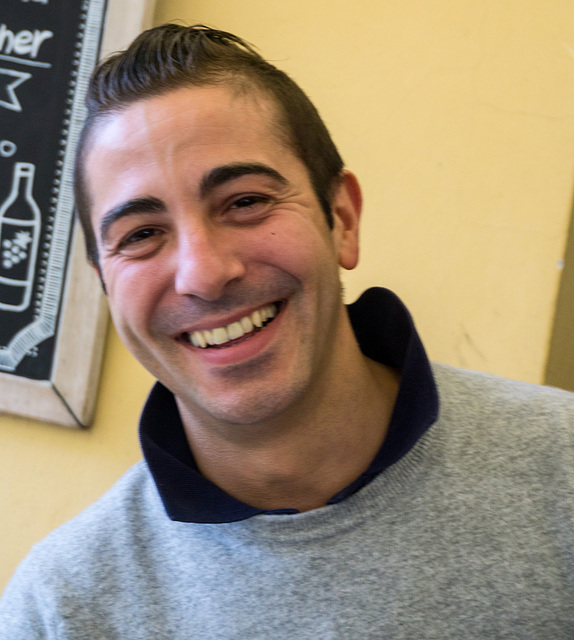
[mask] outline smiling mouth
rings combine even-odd
[[[207,330],[197,330],[190,333],[184,333],[182,336],[184,340],[201,349],[216,348],[225,348],[231,346],[248,339],[260,331],[274,319],[279,312],[281,302],[277,302],[264,306],[239,320],[228,325]]]

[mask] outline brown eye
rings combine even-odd
[[[126,238],[122,241],[121,246],[133,245],[146,240],[150,238],[159,234],[160,230],[152,228],[146,228],[137,231],[131,234]]]
[[[269,198],[262,196],[248,195],[250,196],[244,196],[240,198],[233,202],[231,206],[232,209],[236,209],[252,207],[259,204],[269,203]]]
[[[127,257],[136,258],[140,258],[147,257],[154,254],[158,250],[162,243],[162,238],[164,234],[163,230],[159,228],[149,227],[144,227],[127,234],[117,247],[117,252]]]

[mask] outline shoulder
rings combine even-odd
[[[91,555],[101,558],[111,539],[116,544],[121,543],[122,538],[128,536],[142,520],[156,517],[157,511],[161,504],[154,484],[145,462],[141,461],[128,470],[105,494],[80,514],[54,531],[34,547],[33,554],[41,554],[56,558],[63,552],[68,558],[72,555],[85,557]]]
[[[57,628],[61,619],[79,607],[88,594],[96,592],[100,583],[109,583],[106,577],[116,571],[123,561],[123,550],[131,545],[138,530],[142,531],[142,520],[159,519],[163,517],[161,504],[151,477],[143,461],[133,467],[101,498],[79,515],[57,529],[33,547],[10,581],[0,601],[0,634],[9,630],[13,638],[59,637],[58,632],[45,636],[40,630]]]
[[[142,522],[163,518],[163,508],[146,464],[142,461],[132,467],[98,500],[77,516],[53,531],[45,538],[34,546],[17,571],[8,587],[7,593],[14,582],[25,589],[33,585],[38,586],[45,581],[55,584],[67,584],[84,576],[97,581],[99,573],[107,571],[113,564],[119,549],[131,544],[138,531],[142,533]]]
[[[433,371],[439,390],[446,401],[453,403],[459,402],[470,403],[476,407],[481,403],[485,404],[484,410],[492,412],[499,411],[534,410],[538,413],[545,413],[549,411],[555,414],[563,414],[571,419],[574,408],[574,393],[560,389],[536,384],[517,381],[494,375],[455,368],[447,365],[439,364],[433,364]]]
[[[556,460],[570,457],[574,464],[574,393],[559,389],[535,384],[516,381],[489,374],[463,370],[444,365],[433,364],[433,369],[440,397],[439,431],[453,440],[457,439],[472,448],[482,448],[491,455],[495,451],[511,449],[515,455],[526,455],[540,459],[544,456]]]

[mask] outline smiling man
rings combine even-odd
[[[75,194],[90,261],[104,285],[115,326],[128,348],[158,380],[142,413],[140,432],[144,458],[105,497],[36,547],[17,572],[0,603],[0,630],[10,639],[243,638],[570,638],[574,636],[573,394],[435,365],[431,367],[406,309],[389,290],[371,289],[349,308],[343,304],[338,270],[356,267],[361,196],[356,178],[345,168],[315,108],[297,85],[234,35],[205,28],[167,25],[144,33],[125,51],[100,64],[91,82],[86,123],[78,151]]]
[[[116,328],[135,356],[174,394],[186,435],[202,473],[239,500],[266,509],[319,507],[363,472],[381,444],[394,402],[397,374],[388,367],[366,359],[360,352],[341,298],[338,269],[355,267],[360,196],[355,178],[345,171],[335,176],[330,205],[330,229],[305,166],[276,131],[281,126],[279,110],[261,90],[247,94],[231,85],[176,88],[162,95],[141,100],[101,118],[85,141],[84,173],[98,255],[96,265],[104,282]],[[349,439],[347,424],[353,419],[354,435]]]

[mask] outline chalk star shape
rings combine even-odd
[[[22,111],[22,107],[15,93],[15,89],[24,82],[32,77],[32,74],[25,72],[0,68],[0,75],[6,75],[15,78],[13,81],[6,85],[6,92],[10,101],[0,99],[0,106],[10,110],[20,112]]]
[[[27,248],[28,244],[32,242],[32,240],[30,232],[24,231],[20,231],[15,234],[15,238],[13,241],[14,244],[21,248],[25,250]]]

